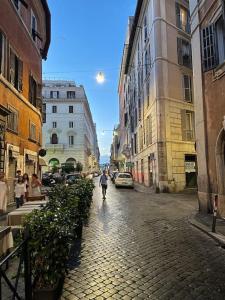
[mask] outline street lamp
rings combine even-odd
[[[105,76],[103,72],[98,72],[96,76],[96,79],[97,83],[102,84],[105,82]]]

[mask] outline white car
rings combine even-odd
[[[132,176],[130,173],[118,173],[118,174],[115,179],[115,185],[116,189],[118,187],[129,187],[134,188],[134,184]]]

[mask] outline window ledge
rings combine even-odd
[[[214,80],[218,80],[219,79],[225,75],[225,61],[222,63],[215,69],[214,74]]]
[[[18,135],[18,131],[14,131],[13,129],[7,128],[7,131],[13,134]]]
[[[28,139],[29,141],[34,143],[37,144],[37,141],[33,140],[35,139],[29,138]]]

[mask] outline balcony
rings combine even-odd
[[[64,144],[46,144],[45,147],[47,150],[54,152],[59,151],[63,151],[65,146]]]

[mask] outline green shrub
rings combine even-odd
[[[67,262],[71,245],[75,237],[76,229],[82,224],[87,222],[89,214],[94,186],[93,181],[90,180],[83,179],[71,186],[59,185],[55,186],[49,193],[48,196],[49,200],[46,206],[40,210],[36,210],[27,216],[25,226],[29,228],[30,236],[29,247],[31,252],[32,262],[32,270],[35,281],[35,285],[40,288],[45,287],[52,287],[65,275]]]

